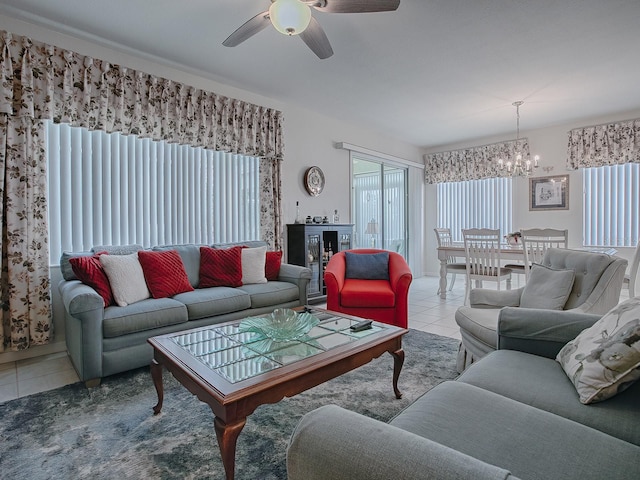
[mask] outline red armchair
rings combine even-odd
[[[366,254],[386,252],[389,254],[388,270],[389,280],[376,280],[349,278],[345,278],[346,270],[346,257],[344,251],[334,254],[327,265],[324,275],[327,297],[327,309],[370,319],[408,329],[408,293],[412,278],[411,272],[406,262],[402,256],[394,252],[374,249],[349,250],[349,253]]]

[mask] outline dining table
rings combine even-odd
[[[459,258],[466,259],[464,244],[461,242],[455,242],[450,245],[437,247],[438,257],[440,263],[439,279],[440,299],[446,299],[447,283],[447,263],[452,258]],[[507,260],[520,263],[524,263],[524,251],[521,245],[502,244],[500,248],[500,261]],[[618,250],[608,247],[579,247],[575,250],[589,251],[595,253],[603,253],[609,255],[615,255]]]

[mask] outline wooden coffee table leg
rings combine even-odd
[[[404,361],[405,355],[403,349],[400,349],[394,352],[391,352],[394,358],[393,386],[394,392],[397,399],[402,399],[402,394],[398,388],[398,381],[399,377]]]
[[[246,422],[246,418],[240,419],[231,424],[227,424],[217,417],[214,417],[214,425],[217,438],[225,471],[227,480],[233,480],[235,471],[235,456],[237,439]]]
[[[154,415],[156,415],[160,413],[163,403],[163,398],[164,394],[163,392],[162,369],[162,365],[158,363],[155,359],[152,359],[150,369],[155,388],[157,392],[158,400],[157,404],[153,407]]]

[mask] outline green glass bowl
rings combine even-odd
[[[306,312],[297,313],[290,309],[276,309],[272,314],[259,317],[249,317],[241,321],[239,328],[239,332],[253,332],[265,337],[279,342],[296,340],[307,334],[312,328],[319,324],[319,319],[312,315]]]

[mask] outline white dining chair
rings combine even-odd
[[[527,281],[532,264],[541,262],[545,252],[549,248],[568,248],[568,229],[563,230],[547,228],[541,229],[535,228],[531,229],[521,229],[524,260],[524,271]]]
[[[476,287],[481,287],[483,281],[487,280],[496,282],[498,291],[501,289],[501,281],[506,280],[508,290],[511,286],[511,278],[512,270],[501,266],[500,255],[500,231],[497,229],[467,229],[462,231],[463,235],[466,259],[466,279],[465,304],[468,303],[472,280],[476,282]]]
[[[640,262],[640,240],[636,246],[635,253],[630,265],[629,273],[624,275],[624,283],[628,284],[629,294],[629,298],[636,297],[635,287],[637,279],[639,266]]]
[[[448,290],[451,291],[455,283],[456,275],[460,274],[462,275],[466,273],[466,262],[462,263],[456,262],[454,257],[450,256],[447,258],[446,271],[452,274],[452,278]],[[448,228],[433,228],[437,238],[438,247],[452,246],[452,239],[451,230]],[[439,287],[437,294],[441,293]]]

